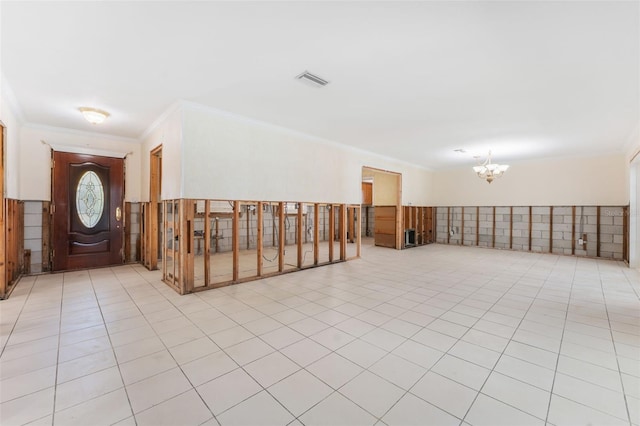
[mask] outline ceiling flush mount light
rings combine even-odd
[[[321,87],[326,86],[330,82],[322,78],[307,71],[306,71],[295,77],[302,82],[307,83],[315,87]]]
[[[110,114],[105,111],[93,108],[87,107],[80,107],[79,110],[87,121],[92,124],[99,124],[103,122]]]
[[[488,157],[484,162],[480,163],[480,157],[475,157],[479,164],[473,167],[474,172],[478,175],[479,178],[484,179],[490,184],[494,179],[501,177],[504,173],[509,167],[509,165],[504,165],[496,164],[491,162],[491,151],[489,151]]]

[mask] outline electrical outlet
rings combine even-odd
[[[578,239],[578,243],[579,245],[583,245],[584,244],[584,240],[582,239]]]

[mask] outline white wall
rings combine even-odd
[[[605,156],[564,159],[551,159],[527,162],[513,163],[504,176],[490,184],[478,178],[472,170],[471,166],[460,169],[434,172],[432,205],[441,206],[474,206],[563,205],[626,205],[629,201],[628,160],[621,154]]]
[[[182,108],[177,103],[159,117],[143,137],[141,163],[141,192],[143,201],[149,201],[150,179],[150,152],[162,144],[162,166],[161,195],[162,199],[176,199],[182,197],[183,170],[182,139]]]
[[[199,198],[352,203],[361,203],[362,166],[366,166],[403,173],[403,204],[426,205],[430,199],[431,172],[420,168],[322,140],[283,128],[239,117],[191,104],[185,104],[183,128],[184,154],[184,193],[184,198]]]
[[[125,183],[125,200],[135,202],[140,200],[140,184],[141,180],[140,165],[141,146],[137,141],[103,135],[42,126],[24,125],[20,131],[19,177],[20,185],[20,200],[51,200],[51,181],[50,168],[51,148],[40,141],[44,141],[55,146],[57,150],[110,156],[134,152],[125,159],[126,172]]]
[[[18,138],[20,126],[16,111],[17,107],[15,104],[11,90],[0,73],[0,120],[6,128],[5,138],[4,142],[5,146],[5,195],[7,198],[20,199],[18,173],[20,158],[20,152]]]

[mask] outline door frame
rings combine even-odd
[[[396,190],[396,203],[395,222],[396,234],[395,249],[401,250],[403,246],[404,233],[402,228],[403,226],[402,193],[402,173],[386,170],[364,165],[361,170],[361,175],[359,184],[361,185],[362,181],[362,173],[365,169],[370,170],[376,173],[391,175],[395,176],[397,185]],[[373,197],[373,205],[375,209],[375,197]],[[375,181],[372,190],[375,191]]]
[[[56,262],[55,258],[57,254],[55,251],[56,243],[56,226],[55,219],[56,209],[54,193],[55,181],[55,154],[58,153],[84,156],[105,158],[122,161],[122,188],[121,192],[122,196],[116,208],[120,207],[121,215],[120,224],[121,244],[118,248],[121,262],[110,265],[102,265],[96,267],[112,266],[124,263],[125,257],[125,227],[128,220],[125,216],[126,184],[126,164],[125,157],[119,157],[95,154],[91,154],[69,151],[57,151],[52,148],[51,151],[51,201],[50,233],[52,241],[50,246],[49,261],[50,269],[54,272],[62,272],[77,269],[86,269],[91,267],[69,268],[68,264],[64,269],[55,270]],[[70,230],[69,216],[67,216],[67,220],[66,231]],[[65,190],[68,191],[68,181]],[[111,212],[106,213],[111,216]]]
[[[0,120],[0,230],[2,230],[2,236],[0,239],[0,296],[4,296],[6,293],[8,283],[8,279],[6,267],[7,256],[6,249],[6,240],[8,232],[5,220],[5,138],[5,134],[6,128]]]
[[[146,213],[146,221],[147,225],[145,239],[146,243],[145,248],[146,267],[150,270],[154,270],[158,269],[159,231],[159,224],[158,215],[160,210],[158,204],[161,200],[162,166],[162,143],[150,151],[150,172],[149,207]]]

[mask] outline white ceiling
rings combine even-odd
[[[640,2],[636,1],[550,1],[336,2],[25,2],[1,1],[1,68],[28,122],[138,138],[161,113],[180,98],[432,168],[449,167],[473,162],[472,155],[493,150],[496,163],[543,157],[621,152],[639,121]],[[76,109],[84,105],[108,110],[112,116],[100,127],[88,125]],[[322,90],[302,84],[293,78],[306,69],[330,81]],[[452,152],[456,148],[467,149],[466,155]]]

